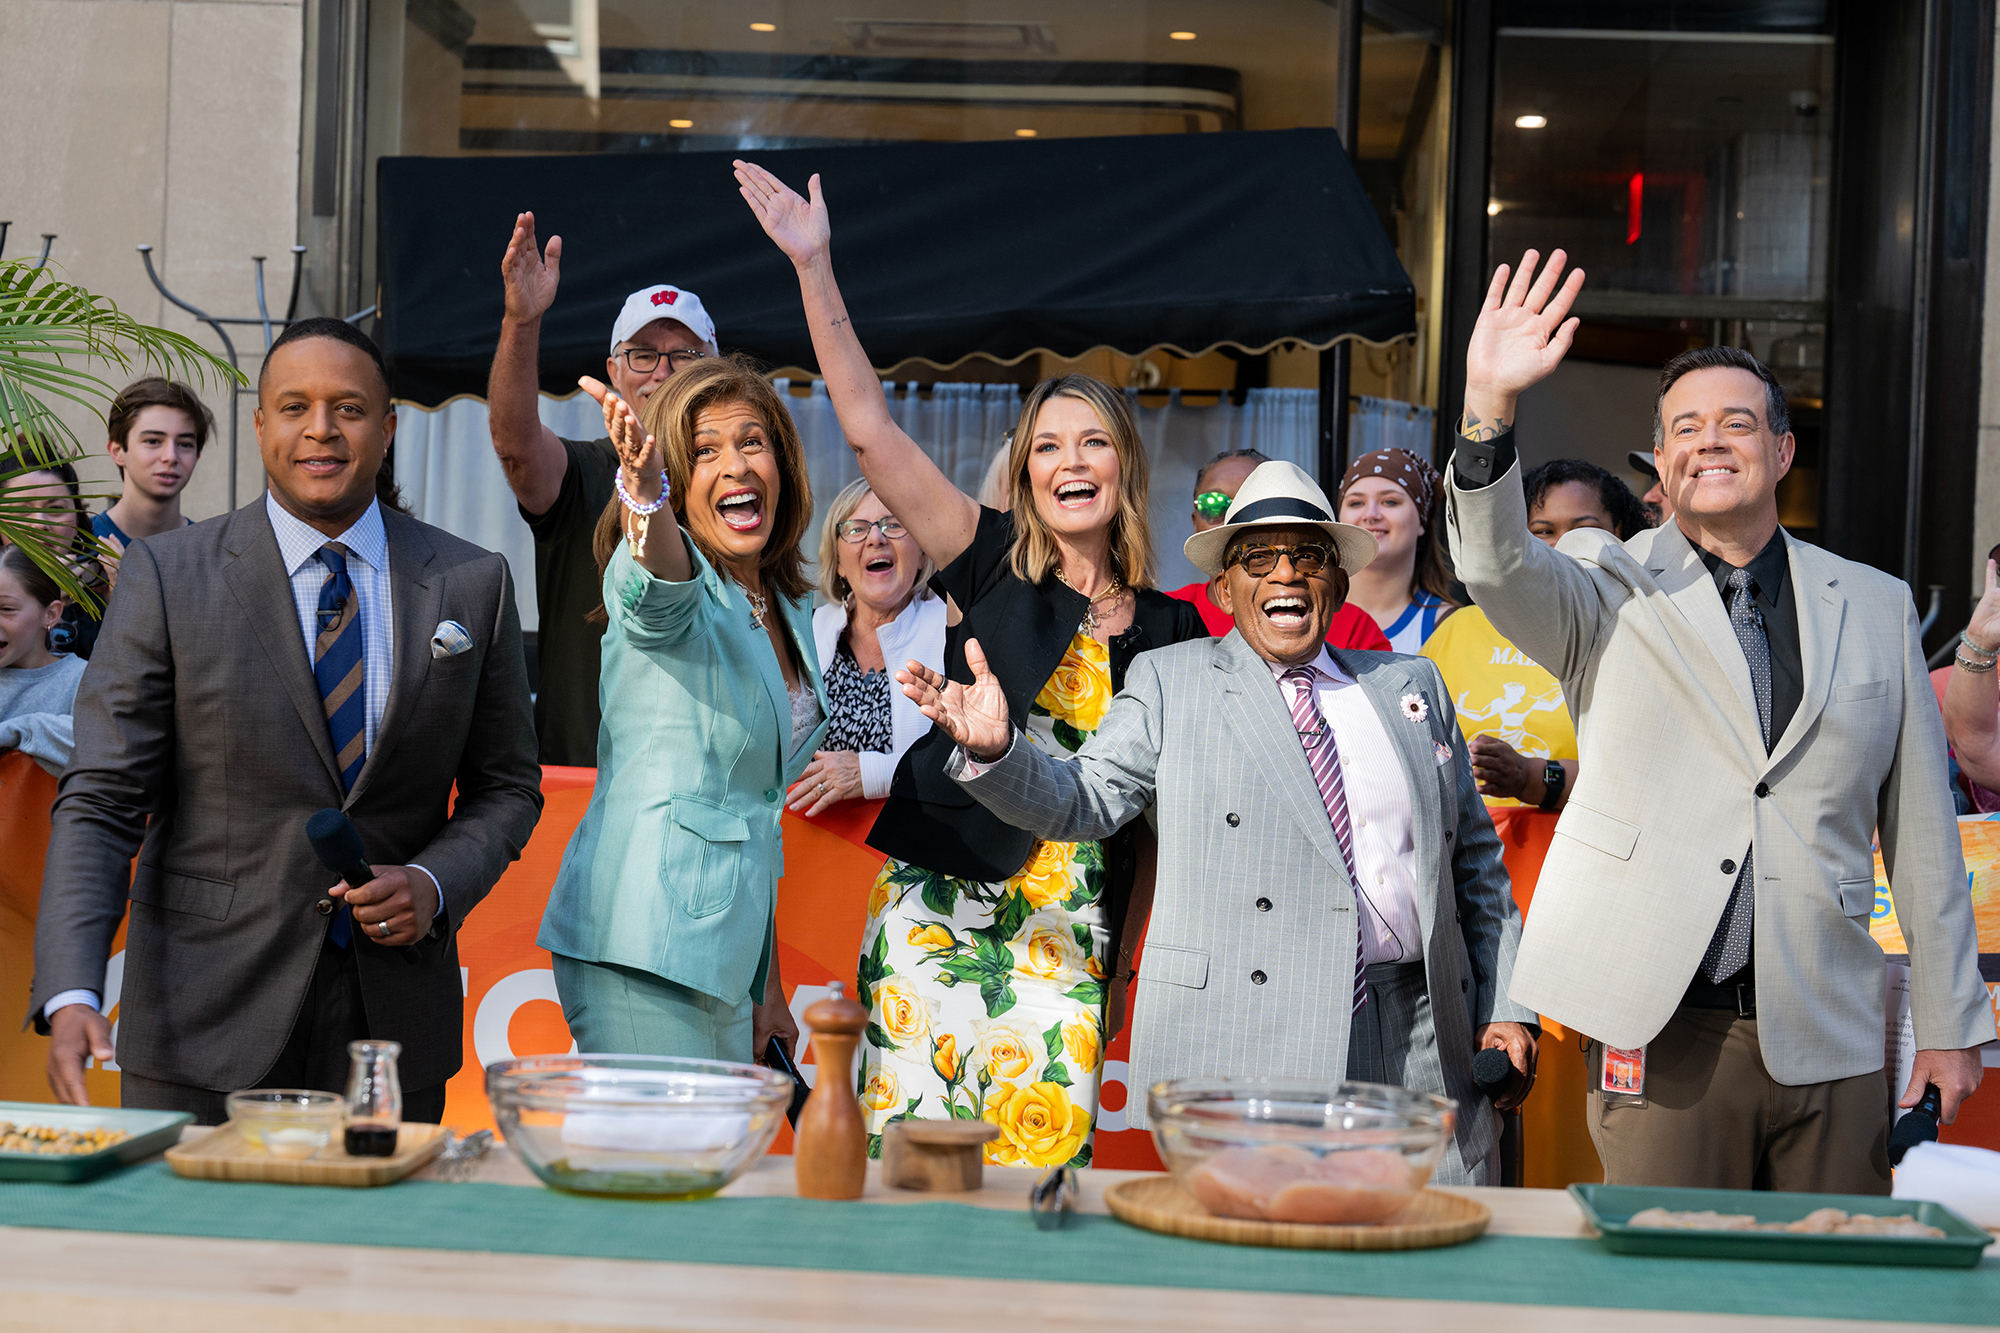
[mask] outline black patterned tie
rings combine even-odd
[[[1746,569],[1734,569],[1727,580],[1730,622],[1747,660],[1759,715],[1761,735],[1767,755],[1771,749],[1773,697],[1770,652],[1764,624],[1753,600],[1754,581]],[[1754,918],[1753,847],[1746,850],[1731,895],[1702,960],[1701,973],[1713,984],[1741,970],[1750,960]]]

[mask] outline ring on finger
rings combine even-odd
[[[376,923],[378,934],[385,937],[392,932],[388,921],[384,920]]]

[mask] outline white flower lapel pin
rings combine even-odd
[[[1399,705],[1405,718],[1412,723],[1423,723],[1428,717],[1429,707],[1426,701],[1420,694],[1412,692],[1401,695]]]

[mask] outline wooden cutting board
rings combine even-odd
[[[310,1159],[276,1158],[242,1137],[233,1121],[197,1139],[187,1141],[168,1151],[165,1157],[174,1173],[187,1178],[351,1187],[371,1187],[394,1183],[423,1166],[439,1153],[447,1143],[448,1131],[440,1125],[406,1123],[400,1126],[397,1153],[387,1157],[350,1157],[338,1137]]]
[[[1454,1194],[1427,1188],[1406,1208],[1383,1223],[1368,1225],[1327,1225],[1275,1222],[1218,1217],[1207,1213],[1171,1176],[1155,1176],[1119,1182],[1107,1191],[1104,1198],[1112,1213],[1129,1224],[1157,1232],[1236,1244],[1285,1248],[1355,1250],[1403,1250],[1449,1246],[1472,1240],[1485,1232],[1492,1215],[1485,1204]]]

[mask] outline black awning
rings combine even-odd
[[[612,321],[628,292],[664,281],[695,291],[715,321],[723,349],[744,351],[772,365],[815,365],[793,271],[739,198],[729,160],[749,156],[802,192],[810,173],[821,172],[833,221],[836,270],[865,348],[881,368],[915,357],[946,365],[978,352],[1009,362],[1040,349],[1072,357],[1101,346],[1134,355],[1159,346],[1194,354],[1225,344],[1255,352],[1287,339],[1322,347],[1349,335],[1382,342],[1414,331],[1414,290],[1332,130],[1298,130],[1009,142],[929,143],[728,153],[382,159],[379,176],[381,338],[398,396],[431,406],[457,394],[483,395],[502,313],[500,260],[518,210],[533,209],[541,238],[563,237],[561,293],[541,328],[541,382],[550,393],[572,393],[578,374],[603,375]]]

